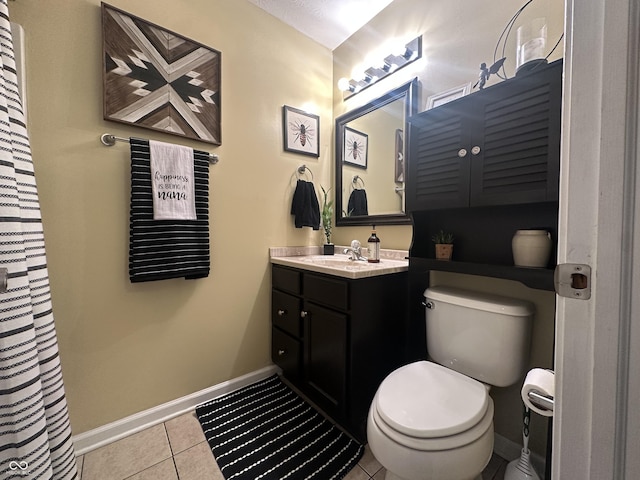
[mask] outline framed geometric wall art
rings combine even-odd
[[[102,2],[103,53],[103,99],[104,119],[125,123],[218,145],[221,145],[221,52],[196,42],[111,6]]]

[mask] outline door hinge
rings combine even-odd
[[[588,300],[591,296],[591,266],[583,264],[560,264],[556,266],[554,274],[554,282],[555,290],[557,294],[564,297],[584,300]]]

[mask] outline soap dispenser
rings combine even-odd
[[[367,261],[370,263],[380,263],[380,240],[376,234],[375,225],[373,225],[372,231],[371,235],[368,240],[368,256]]]

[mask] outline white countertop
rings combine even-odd
[[[270,247],[270,260],[272,264],[282,265],[351,279],[355,279],[390,274],[408,270],[407,251],[382,249],[380,263],[370,263],[361,260],[353,261],[348,259],[348,255],[342,254],[344,246],[335,246],[336,255],[322,255],[320,247]],[[363,252],[366,256],[366,248]]]

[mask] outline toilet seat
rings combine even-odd
[[[471,378],[432,362],[420,361],[404,366],[391,373],[381,384],[372,404],[372,416],[379,428],[390,438],[403,445],[420,450],[441,450],[460,447],[476,440],[492,426],[493,416],[493,403],[483,384]]]

